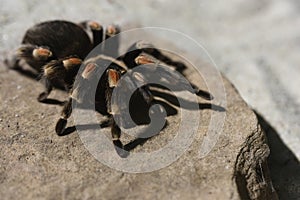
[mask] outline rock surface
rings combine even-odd
[[[0,98],[1,104],[0,117],[0,141],[1,145],[0,156],[0,194],[2,199],[158,199],[276,199],[276,192],[273,190],[266,160],[269,154],[269,150],[264,133],[258,123],[256,116],[242,99],[232,84],[223,78],[227,101],[227,108],[221,108],[216,105],[211,106],[210,102],[199,98],[200,107],[201,123],[192,144],[177,161],[168,166],[158,170],[146,173],[127,173],[110,168],[95,159],[85,147],[76,132],[59,138],[54,132],[55,123],[59,116],[61,107],[57,105],[49,105],[38,103],[35,98],[42,89],[42,85],[36,81],[23,76],[15,71],[7,70],[1,63],[0,70]],[[223,127],[216,144],[206,156],[200,157],[199,150],[208,128],[213,113],[220,113],[226,115]],[[180,117],[180,114],[167,116],[168,125],[161,133],[145,142],[142,146],[135,148],[132,152],[146,151],[150,152],[160,148],[170,141],[176,123]],[[68,94],[57,90],[51,94],[51,98],[65,100]],[[201,86],[206,86],[200,79],[196,79],[191,72],[187,71],[187,78]],[[110,132],[106,128],[104,132]]]

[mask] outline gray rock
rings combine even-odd
[[[8,70],[1,63],[0,70],[0,99],[1,103],[0,138],[1,145],[0,156],[0,194],[2,199],[160,199],[277,199],[276,193],[273,189],[266,160],[269,154],[269,150],[264,133],[258,123],[257,117],[242,99],[235,88],[227,79],[223,79],[227,102],[226,107],[218,106],[215,100],[211,102],[199,98],[200,107],[201,123],[190,147],[186,149],[179,159],[167,166],[157,170],[146,173],[128,173],[116,170],[96,160],[84,145],[85,140],[75,133],[61,137],[57,136],[54,132],[55,123],[59,116],[61,107],[56,105],[49,105],[38,103],[36,97],[42,89],[41,84],[14,71]],[[161,149],[173,139],[177,126],[180,114],[167,116],[168,125],[161,133],[132,150],[133,153],[150,152]],[[211,117],[216,113],[226,116],[224,121],[223,128],[217,133],[218,137],[216,143],[207,154],[200,156],[199,151],[208,135]],[[205,85],[202,80],[196,78],[189,69],[186,73],[188,79],[205,89]],[[51,98],[65,100],[67,96],[64,92],[56,90],[51,94]],[[152,166],[161,164],[164,160],[158,160]],[[104,134],[110,130],[103,129]],[[139,166],[143,163],[135,163]]]

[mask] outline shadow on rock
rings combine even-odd
[[[271,174],[273,185],[280,199],[285,199],[294,200],[299,199],[300,195],[300,164],[296,157],[293,153],[284,143],[281,139],[276,131],[261,115],[256,112],[258,120],[266,134],[270,150],[270,155],[268,159],[269,167]]]

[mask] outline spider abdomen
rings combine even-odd
[[[49,47],[55,58],[61,58],[72,55],[76,55],[82,59],[84,59],[88,53],[92,50],[92,43],[89,37],[85,31],[81,27],[74,23],[66,21],[58,20],[53,21],[49,21],[38,24],[27,30],[22,42],[24,44],[29,44],[39,46],[44,46]]]

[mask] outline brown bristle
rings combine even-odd
[[[61,73],[64,68],[60,65],[60,61],[56,60],[52,60],[43,67],[44,73],[45,76],[51,78],[55,78],[61,74]]]
[[[102,28],[102,26],[98,23],[94,21],[90,21],[92,22],[89,22],[89,25],[92,30],[101,30]]]
[[[82,62],[82,60],[78,58],[70,58],[63,60],[63,64],[66,69],[68,69],[74,66],[80,65]]]
[[[48,49],[40,47],[35,49],[34,49],[32,53],[33,57],[39,59],[47,59],[52,56],[52,52]]]
[[[115,70],[111,69],[108,70],[108,75],[109,87],[116,87],[120,78],[120,74]]]
[[[111,35],[117,34],[117,27],[114,25],[109,25],[107,28],[107,32],[110,36]]]
[[[47,77],[53,75],[55,71],[53,68],[53,67],[48,66],[44,68],[44,75]]]
[[[96,64],[92,63],[88,63],[85,67],[85,68],[81,75],[83,78],[87,79],[89,78],[91,73],[95,70],[96,66]]]
[[[141,55],[135,58],[135,60],[136,64],[140,65],[149,64],[153,64],[154,62],[150,57],[143,55]]]

